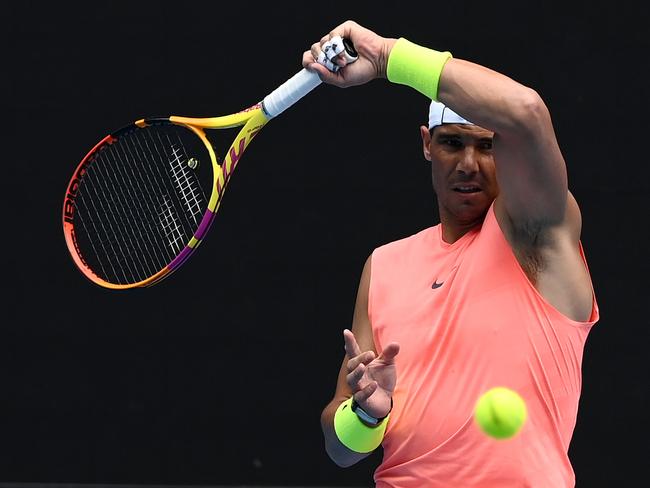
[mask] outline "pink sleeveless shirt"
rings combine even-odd
[[[567,453],[575,425],[581,386],[581,365],[584,344],[591,327],[600,317],[595,297],[589,322],[579,322],[569,319],[548,303],[531,284],[518,263],[498,224],[491,206],[482,227],[469,232],[453,244],[443,242],[441,224],[378,248],[372,254],[369,299],[369,314],[377,351],[393,340],[402,346],[396,360],[398,380],[394,396],[394,406],[383,443],[384,457],[375,474],[376,488],[499,487],[563,488],[575,486],[575,477]],[[524,399],[528,408],[528,418],[519,434],[508,440],[495,440],[482,433],[473,420],[473,408],[480,395],[496,385],[515,389]]]

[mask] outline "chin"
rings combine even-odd
[[[483,201],[479,202],[464,202],[460,205],[457,205],[453,213],[459,221],[468,223],[477,221],[478,220],[483,220],[492,202],[493,201]]]

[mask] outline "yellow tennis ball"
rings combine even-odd
[[[494,438],[501,439],[507,439],[517,434],[523,425],[527,417],[527,409],[524,400],[513,390],[503,387],[496,387],[489,390],[480,397],[475,407],[474,418],[482,430],[488,435]]]

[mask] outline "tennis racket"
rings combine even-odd
[[[112,133],[99,141],[81,161],[68,184],[63,206],[63,226],[66,244],[76,266],[93,283],[110,289],[126,289],[153,285],[169,275],[187,261],[205,237],[215,217],[226,188],[248,145],[266,124],[302,98],[321,83],[317,74],[303,69],[256,104],[234,114],[207,118],[198,118],[178,116],[143,118]],[[211,140],[211,130],[241,127],[229,148],[220,156]],[[329,50],[331,58],[342,53],[350,63],[358,56],[350,42],[339,39]]]

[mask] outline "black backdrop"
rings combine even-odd
[[[211,233],[189,264],[156,288],[113,293],[91,285],[74,268],[65,248],[60,221],[62,200],[69,176],[86,150],[107,132],[144,115],[173,114],[205,116],[229,113],[253,103],[299,69],[302,51],[348,16],[386,36],[400,36],[487,65],[537,89],[549,105],[568,166],[571,189],[583,208],[583,238],[602,314],[585,347],[582,403],[570,452],[579,486],[642,486],[646,449],[639,439],[648,434],[647,321],[641,310],[648,292],[645,229],[649,197],[647,80],[642,78],[648,63],[647,4],[491,2],[397,2],[392,5],[280,4],[160,1],[53,3],[27,1],[3,7],[4,61],[2,110],[5,115],[5,194],[3,315],[0,338],[0,481],[114,483],[370,485],[377,455],[346,471],[335,467],[324,455],[319,424],[320,410],[331,397],[343,352],[341,330],[349,325],[361,267],[374,247],[437,223],[428,167],[420,153],[418,126],[426,117],[427,101],[411,89],[379,80],[363,87],[344,90],[323,86],[264,129],[239,165]]]

